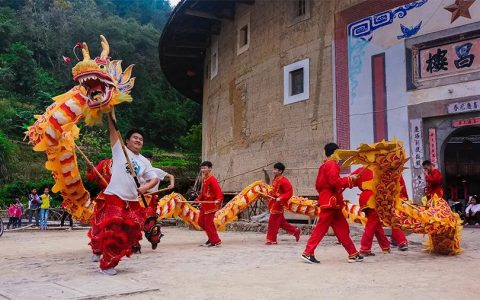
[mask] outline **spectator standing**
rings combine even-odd
[[[21,223],[22,217],[24,213],[24,206],[21,202],[19,197],[15,197],[16,204],[15,202],[15,204],[17,207],[16,215],[17,219],[17,224],[16,224],[18,228],[21,227]]]
[[[28,196],[28,218],[29,216],[28,224],[32,224],[32,217],[35,216],[35,225],[39,227],[39,208],[41,204],[41,200],[38,194],[37,193],[37,189],[33,188]]]
[[[9,216],[9,221],[7,225],[7,229],[11,229],[10,228],[11,225],[14,229],[17,223],[16,216],[17,206],[13,203],[12,203],[7,210],[8,218]]]
[[[40,229],[42,230],[46,230],[47,228],[48,217],[51,197],[49,193],[49,189],[47,186],[44,190],[44,193],[40,196],[41,200],[40,213]]]

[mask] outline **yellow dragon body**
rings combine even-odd
[[[239,214],[264,195],[271,190],[270,186],[260,181],[256,181],[244,189],[221,209],[215,213],[214,223],[219,230],[224,230],[227,224],[237,220]],[[159,220],[167,218],[176,217],[180,218],[186,223],[200,230],[198,223],[199,210],[194,207],[180,194],[173,193],[165,196],[159,200],[157,208],[157,214]],[[291,212],[308,216],[312,218],[318,216],[320,210],[317,206],[317,201],[301,197],[295,196],[289,200],[285,209]],[[358,205],[347,202],[343,212],[352,222],[365,223],[366,219],[359,209]]]
[[[369,145],[364,143],[355,150],[337,150],[335,154],[337,159],[345,160],[344,167],[356,164],[367,166],[374,171],[374,178],[366,188],[374,192],[375,204],[378,213],[384,224],[390,227],[421,234],[428,234],[429,238],[426,244],[426,250],[431,253],[451,255],[459,254],[462,250],[460,246],[462,223],[458,215],[451,210],[446,200],[434,196],[424,207],[415,204],[410,200],[400,198],[400,178],[407,160],[401,141],[393,140]]]
[[[109,45],[105,37],[101,36],[102,51],[100,57],[91,60],[89,50],[86,42],[78,46],[82,48],[83,60],[77,63],[72,69],[73,79],[77,85],[67,92],[53,98],[54,102],[48,107],[43,115],[35,116],[37,120],[33,125],[29,127],[26,133],[34,147],[34,151],[44,151],[47,156],[46,168],[51,171],[56,183],[51,191],[56,192],[60,191],[63,199],[62,206],[76,219],[87,224],[92,214],[92,210],[89,192],[85,188],[82,182],[75,153],[75,140],[79,134],[79,130],[76,124],[83,119],[87,125],[97,124],[101,122],[102,114],[111,110],[113,106],[126,101],[131,101],[130,91],[133,87],[135,78],[131,78],[132,65],[123,71],[121,65],[121,61],[115,60],[111,61],[109,57]]]

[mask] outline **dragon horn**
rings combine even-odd
[[[90,56],[88,47],[86,43],[84,41],[82,44],[82,51],[83,59],[84,61],[89,60],[90,60]]]
[[[107,59],[109,55],[110,48],[108,43],[106,39],[103,35],[100,35],[102,49],[103,49],[101,53],[100,58],[105,59]]]

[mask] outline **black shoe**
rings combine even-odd
[[[199,246],[204,247],[208,247],[212,244],[211,243],[208,239],[204,244],[200,244]]]
[[[408,251],[408,244],[405,243],[405,244],[399,246],[398,249],[401,251]]]
[[[134,245],[133,247],[132,245],[132,250],[134,254],[141,254],[141,246],[139,245]]]
[[[209,243],[207,247],[220,247],[221,246],[221,242],[219,242],[215,244]]]
[[[359,262],[363,262],[364,258],[364,257],[358,254],[357,255],[349,257],[348,258],[348,262],[350,263]]]
[[[315,263],[319,264],[321,262],[317,260],[314,256],[315,255],[310,255],[302,254],[301,258],[308,263],[312,264]]]

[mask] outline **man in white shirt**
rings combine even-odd
[[[175,180],[174,176],[163,170],[162,169],[153,167],[153,168],[156,173],[159,180],[158,184],[150,190],[149,191],[149,192],[153,192],[158,191],[160,183],[167,177],[169,181],[169,185],[166,187],[169,189],[173,189],[175,185]],[[153,155],[150,153],[144,153],[143,156],[149,160],[152,165],[153,165],[154,159]]]
[[[110,141],[112,149],[112,177],[107,187],[101,196],[105,199],[105,218],[100,227],[102,238],[101,248],[100,271],[105,274],[110,275],[114,275],[117,273],[115,268],[123,256],[130,256],[132,253],[132,247],[138,244],[138,241],[142,239],[141,231],[145,220],[145,212],[138,202],[139,194],[144,194],[158,184],[159,180],[150,162],[144,157],[140,153],[143,146],[143,132],[139,130],[131,130],[127,133],[125,142],[126,146],[126,151],[138,179],[142,183],[138,188],[131,173],[130,168],[124,153],[112,120],[109,118]]]
[[[471,225],[480,225],[480,205],[477,201],[477,196],[475,195],[470,198],[468,205],[465,211],[466,220],[466,224],[467,223]]]

